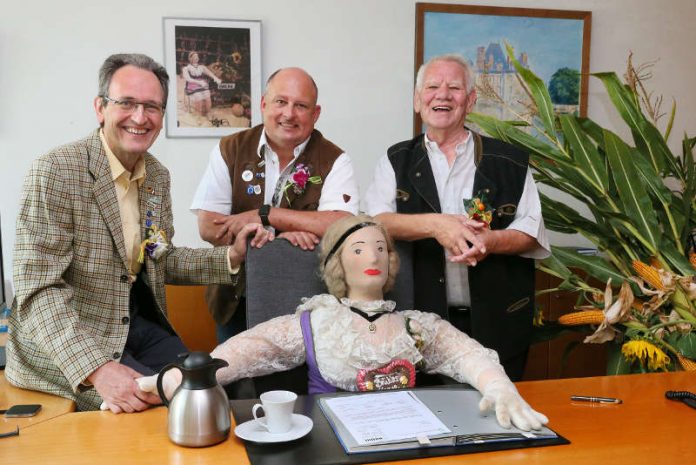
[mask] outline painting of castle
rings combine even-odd
[[[555,111],[562,113],[583,113],[587,110],[581,94],[586,88],[589,50],[586,23],[580,12],[564,12],[557,10],[537,10],[472,6],[432,5],[433,12],[424,5],[423,20],[417,25],[417,50],[422,50],[422,60],[417,65],[436,55],[455,53],[462,55],[469,63],[476,75],[477,102],[474,111],[491,115],[501,119],[517,119],[521,116],[531,116],[533,112],[530,102],[513,65],[505,50],[505,43],[512,45],[517,60],[522,66],[531,69],[549,87]]]

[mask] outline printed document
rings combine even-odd
[[[385,392],[355,396],[342,396],[324,400],[327,404],[360,446],[411,439],[418,437],[428,437],[451,433],[450,429],[424,404],[411,391],[399,391],[395,392]]]

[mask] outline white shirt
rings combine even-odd
[[[195,214],[199,209],[229,215],[232,211],[232,190],[233,182],[248,182],[242,179],[231,180],[228,167],[223,159],[218,142],[210,154],[208,166],[199,184],[190,209]],[[339,210],[357,214],[359,206],[359,192],[350,157],[344,152],[335,161],[328,175],[322,181],[322,190],[317,211],[326,211]],[[264,197],[264,204],[273,204],[273,197],[278,181],[282,175],[291,172],[297,159],[307,146],[309,138],[295,148],[293,161],[281,172],[279,168],[279,158],[267,142],[265,129],[260,138],[257,152],[260,162],[265,160],[264,169],[265,182]],[[280,197],[275,204],[280,203]]]
[[[475,173],[475,148],[473,138],[470,133],[467,139],[455,147],[456,158],[451,168],[448,163],[445,155],[439,148],[436,142],[430,141],[425,134],[425,145],[437,188],[442,213],[466,215],[463,199],[472,199]],[[524,188],[513,221],[507,229],[521,231],[535,238],[540,246],[520,255],[527,258],[542,259],[551,255],[550,248],[542,216],[539,195],[531,173],[528,168]],[[371,185],[366,192],[362,207],[368,215],[374,216],[383,213],[396,213],[396,176],[389,158],[386,154],[378,162]],[[454,263],[446,260],[447,295],[448,305],[462,305],[469,306],[471,302],[468,280],[468,268],[466,264]]]

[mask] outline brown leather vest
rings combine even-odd
[[[220,150],[223,158],[227,164],[232,185],[232,213],[235,214],[259,208],[264,202],[265,183],[263,158],[258,156],[257,151],[260,138],[264,127],[260,125],[251,129],[220,139]],[[340,148],[323,137],[319,131],[313,130],[305,150],[298,156],[294,166],[301,164],[309,167],[310,176],[320,176],[322,181],[326,179],[335,161],[343,152]],[[298,195],[290,187],[283,195],[279,207],[297,210],[317,211],[323,184],[312,184],[308,182],[303,193]],[[242,177],[246,174],[252,176],[250,181],[245,181]],[[277,186],[267,186],[272,190]]]
[[[264,202],[265,179],[262,175],[265,171],[263,163],[264,158],[258,156],[258,146],[263,129],[262,125],[222,138],[220,142],[220,150],[223,158],[227,164],[232,185],[232,215],[260,208]],[[318,207],[324,181],[331,170],[335,161],[344,151],[323,137],[319,131],[313,130],[305,150],[297,158],[295,166],[301,163],[309,167],[310,176],[321,176],[322,184],[312,184],[308,182],[303,193],[298,196],[291,187],[280,203],[281,208],[316,211]],[[245,275],[241,275],[236,286],[228,285],[210,285],[206,290],[206,300],[211,314],[218,325],[225,325],[235,313],[246,284]],[[247,170],[251,175],[251,179],[247,182],[242,178],[243,174],[248,180]],[[244,273],[244,267],[239,273]],[[275,189],[275,185],[268,188]]]

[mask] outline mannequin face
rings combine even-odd
[[[355,300],[379,300],[383,298],[383,288],[388,278],[389,264],[389,256],[386,239],[378,228],[370,226],[361,229],[350,235],[346,240],[341,253],[341,261],[343,266],[348,293],[348,298]]]

